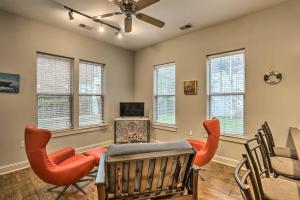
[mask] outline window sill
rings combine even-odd
[[[151,126],[155,129],[156,129],[168,131],[173,132],[177,132],[177,127],[174,125],[172,125],[162,124],[155,123]]]
[[[221,135],[220,138],[221,141],[225,141],[235,143],[241,144],[245,144],[246,142],[249,138],[246,137],[242,135]],[[208,137],[207,134],[205,135],[206,139]]]
[[[66,136],[80,134],[91,132],[99,131],[101,130],[105,130],[109,127],[108,126],[107,124],[100,124],[102,125],[93,126],[81,127],[74,129],[70,129],[59,131],[54,131],[52,137],[53,138],[61,137]]]

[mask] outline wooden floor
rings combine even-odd
[[[242,199],[237,186],[233,177],[234,173],[234,168],[223,165],[215,162],[211,162],[211,163],[204,167],[200,172],[198,189],[199,193],[199,200],[235,200]],[[16,172],[0,176],[0,200],[54,200],[57,194],[56,192],[47,192],[48,185],[44,183],[35,175],[31,169],[25,169]],[[96,200],[97,198],[96,188],[93,181],[92,183],[87,184],[84,188],[89,195],[85,196],[71,187],[68,192],[62,199],[75,200],[80,200],[78,199],[87,200]]]

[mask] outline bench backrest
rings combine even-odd
[[[194,158],[194,153],[193,149],[179,149],[177,150],[171,150],[156,152],[145,153],[117,156],[106,156],[105,167],[105,173],[106,175],[105,180],[108,200],[112,198],[116,199],[136,196],[141,199],[144,196],[148,198],[167,195],[168,194],[172,194],[181,193],[188,188],[189,180]]]

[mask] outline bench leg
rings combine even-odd
[[[193,175],[192,182],[193,180],[192,185],[193,183],[192,188],[193,196],[193,200],[198,200],[198,179],[199,171],[200,170],[196,169],[191,170],[193,171],[192,177]]]
[[[98,200],[106,200],[106,191],[105,184],[99,184],[98,186],[97,184],[98,196]]]

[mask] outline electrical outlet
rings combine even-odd
[[[193,134],[191,129],[189,132],[189,136],[192,137]]]
[[[25,144],[24,145],[24,140],[21,140],[20,146],[23,148],[24,148]]]

